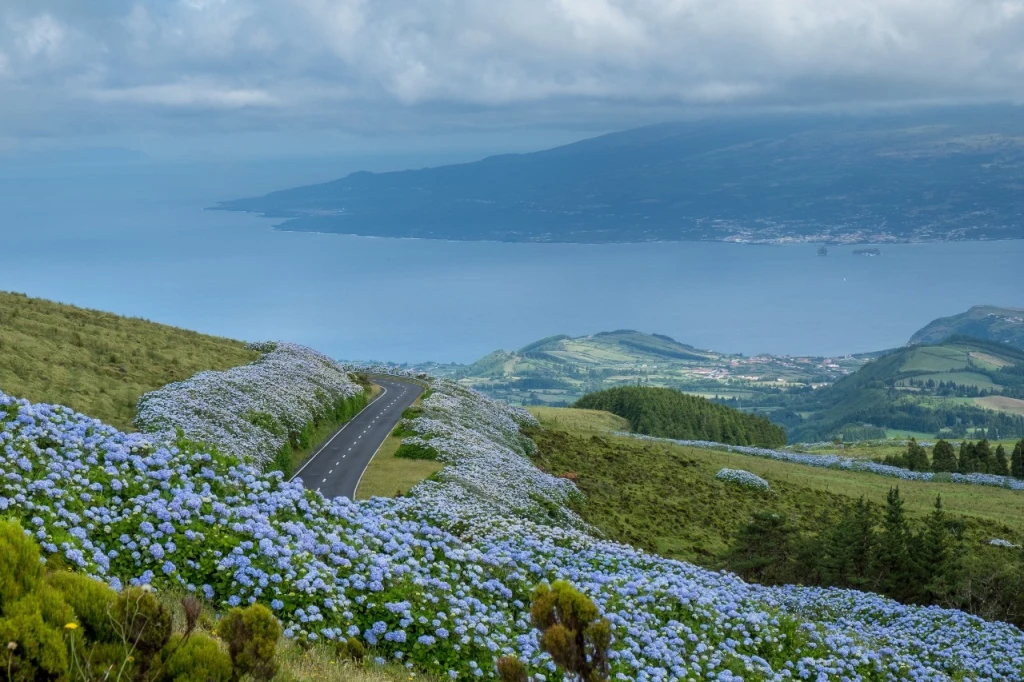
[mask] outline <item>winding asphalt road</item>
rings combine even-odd
[[[306,488],[319,491],[327,498],[343,496],[353,500],[361,476],[376,452],[401,419],[402,412],[412,404],[423,391],[423,387],[417,384],[396,380],[374,379],[384,390],[358,414],[332,435],[296,472],[293,478],[301,480]]]

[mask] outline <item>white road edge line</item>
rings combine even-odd
[[[291,482],[343,431],[360,416],[359,415],[387,393],[387,387],[382,385],[383,390],[381,394],[371,401],[355,415],[345,424],[295,472],[289,479]]]
[[[354,502],[362,479],[368,469],[370,464],[376,456],[381,448],[388,439],[390,435],[390,430],[382,440],[373,454],[364,467],[356,484],[352,492],[352,496],[350,499]]]

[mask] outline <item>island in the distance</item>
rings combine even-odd
[[[282,220],[278,229],[384,237],[523,242],[608,243],[655,241],[716,241],[758,243],[880,244],[887,243],[1024,238],[1024,117],[1024,108],[1010,105],[937,109],[868,116],[789,116],[720,119],[656,125],[602,136],[535,153],[494,156],[472,163],[386,173],[357,172],[332,182],[276,192],[260,197],[221,202],[215,209],[252,212]]]

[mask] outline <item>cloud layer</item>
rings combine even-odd
[[[55,136],[129,129],[143,131],[230,125],[249,129],[324,128],[357,131],[581,121],[613,124],[631,115],[664,116],[668,112],[708,108],[851,106],[928,101],[1024,100],[1024,0],[455,0],[5,0],[0,8],[0,136]]]

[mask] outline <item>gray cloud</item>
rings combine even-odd
[[[613,125],[630,118],[652,119],[707,108],[854,106],[931,101],[1021,100],[1024,96],[1024,0],[450,0],[5,0],[0,10],[0,136],[58,136],[128,130],[144,132],[193,128],[391,130],[499,126],[543,122]]]

